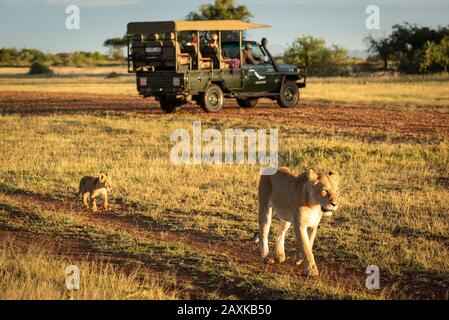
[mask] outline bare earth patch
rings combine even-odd
[[[227,100],[221,113],[213,114],[206,114],[199,107],[191,105],[183,107],[179,114],[195,114],[196,118],[213,119],[221,120],[226,119],[236,119],[249,120],[253,123],[264,123],[315,130],[342,132],[356,132],[360,134],[379,135],[392,134],[412,138],[431,138],[444,139],[449,137],[449,113],[432,109],[394,109],[358,107],[350,104],[302,103],[295,109],[280,109],[276,103],[268,100],[262,100],[257,107],[249,110],[239,108],[233,100]],[[15,92],[0,92],[0,109],[2,113],[38,114],[43,113],[66,112],[118,112],[159,116],[162,112],[157,101],[153,99],[143,99],[139,97],[105,96],[86,94]]]

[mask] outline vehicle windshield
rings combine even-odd
[[[265,56],[262,50],[258,44],[254,42],[252,42],[252,56],[256,59],[261,61],[265,61]]]
[[[224,42],[222,45],[222,49],[224,56],[230,58],[240,58],[240,55],[239,46],[238,42]],[[252,46],[252,56],[256,59],[261,61],[265,61],[265,55],[257,42],[251,41],[245,41],[241,50],[245,50],[244,49],[247,43],[250,43]]]

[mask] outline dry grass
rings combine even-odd
[[[449,267],[448,173],[449,161],[449,142],[443,139],[436,141],[404,141],[394,139],[373,143],[368,139],[360,139],[357,132],[350,132],[321,135],[317,130],[303,130],[308,124],[288,124],[280,126],[280,164],[298,173],[310,167],[320,170],[334,169],[341,172],[343,201],[340,210],[333,218],[323,221],[318,234],[316,252],[318,266],[324,272],[318,281],[299,279],[294,268],[286,266],[260,273],[261,266],[239,255],[256,256],[256,246],[248,243],[257,227],[257,194],[258,166],[234,165],[208,166],[204,165],[176,166],[169,162],[170,134],[176,128],[191,129],[195,114],[159,115],[106,115],[92,112],[91,114],[5,115],[0,118],[0,193],[0,224],[23,232],[51,234],[76,238],[79,233],[73,231],[89,227],[89,237],[83,237],[97,249],[112,255],[121,254],[155,264],[174,272],[179,268],[189,275],[198,291],[208,288],[208,298],[235,298],[251,296],[262,298],[398,298],[409,297],[442,298],[447,294]],[[317,92],[322,91],[324,97],[354,103],[358,97],[352,92],[359,90],[361,99],[368,105],[379,107],[373,91],[381,92],[385,103],[397,100],[400,106],[423,105],[447,109],[446,103],[437,104],[438,98],[445,95],[444,83],[423,81],[410,84],[395,81],[372,84],[371,90],[363,89],[370,84],[350,83],[345,79],[337,83],[312,83],[306,91],[305,99],[322,99]],[[154,238],[151,227],[143,234],[133,232],[78,215],[80,209],[72,204],[81,202],[74,197],[79,179],[86,174],[97,174],[102,169],[113,174],[112,215],[125,215],[137,224],[150,222],[176,238],[161,242]],[[51,79],[39,84],[37,79],[0,81],[0,88],[7,90],[66,90],[88,92],[96,90],[111,94],[132,94],[135,80],[127,78],[100,83],[99,79]],[[372,264],[379,265],[383,291],[375,293],[364,290],[365,267]],[[37,202],[20,202],[21,194],[29,194],[68,203],[68,209],[57,207],[44,208]],[[242,126],[242,119],[203,118],[203,127],[223,129]],[[226,254],[213,248],[194,245],[189,239],[190,235],[218,242],[229,250]],[[287,244],[288,255],[293,255],[293,235],[290,231]],[[345,88],[338,99],[330,88]],[[244,127],[260,126],[248,118]],[[108,231],[107,238],[113,245],[97,235]],[[108,293],[115,298],[126,298],[125,294]],[[138,286],[137,282],[129,282],[124,288]],[[278,127],[274,119],[269,127]]]
[[[168,230],[204,233],[225,241],[246,242],[257,228],[256,188],[259,170],[258,166],[174,166],[169,162],[170,134],[175,128],[191,129],[191,120],[186,116],[143,118],[85,115],[64,115],[24,117],[9,115],[0,119],[1,152],[0,184],[39,194],[45,193],[60,198],[73,198],[79,178],[86,174],[95,174],[101,170],[111,170],[116,187],[113,193],[114,202],[136,206],[135,214],[149,218]],[[315,138],[313,134],[297,134],[293,129],[283,128],[281,132],[280,147],[280,164],[300,173],[309,166],[321,170],[335,169],[342,173],[344,199],[340,211],[335,218],[324,222],[320,229],[317,248],[318,264],[324,261],[344,264],[348,268],[362,274],[366,265],[377,264],[385,274],[395,282],[413,281],[409,285],[418,285],[422,279],[407,279],[407,275],[418,273],[426,275],[425,280],[436,286],[449,273],[448,233],[449,227],[447,216],[449,211],[447,186],[439,184],[440,178],[447,179],[449,149],[447,141],[435,144],[379,143],[371,145],[357,140],[335,136],[331,138]],[[330,295],[337,298],[353,294],[365,295],[362,289],[352,293],[343,290]],[[232,121],[222,121],[220,128],[233,127]],[[322,293],[335,286],[320,283]],[[209,128],[218,125],[213,121],[202,125]],[[298,297],[310,297],[306,291]],[[289,248],[294,248],[290,236]]]
[[[68,290],[65,283],[66,279],[66,267],[75,263],[65,256],[54,256],[37,247],[32,247],[24,252],[18,252],[11,246],[3,246],[0,250],[0,300],[58,300],[65,299],[88,300],[149,299],[155,300],[168,299],[174,299],[178,297],[169,289],[173,286],[169,282],[164,283],[161,279],[156,279],[149,274],[143,275],[137,270],[127,274],[119,271],[112,265],[104,262],[90,261],[76,261],[76,265],[80,271],[80,290]]]
[[[30,92],[42,93],[45,92],[59,93],[66,92],[71,93],[108,95],[119,95],[136,96],[135,80],[134,77],[126,75],[121,77],[108,79],[103,76],[98,77],[87,77],[83,76],[56,78],[29,77],[23,78],[0,78],[0,86],[3,91]]]
[[[329,81],[322,81],[319,79],[314,79],[306,90],[304,90],[303,98],[307,101],[320,101],[330,103],[369,104],[372,106],[380,106],[398,107],[420,107],[424,106],[429,107],[437,107],[446,109],[449,104],[449,87],[447,81],[406,81],[408,80],[393,82],[366,81],[349,82],[337,78],[335,82]]]

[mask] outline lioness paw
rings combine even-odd
[[[281,254],[277,256],[278,262],[281,263],[285,262],[286,258],[286,255],[285,254]]]
[[[262,262],[265,264],[274,264],[275,262],[273,258],[269,257],[264,257],[266,258],[262,258]]]
[[[302,273],[303,276],[311,277],[315,277],[319,276],[319,272],[317,267],[315,264],[314,266],[310,266],[306,267]]]

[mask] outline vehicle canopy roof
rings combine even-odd
[[[205,21],[174,21],[152,22],[132,22],[127,24],[127,34],[150,34],[170,32],[191,31],[241,31],[258,28],[266,28],[270,27],[269,25],[255,24],[237,20],[209,20]]]

